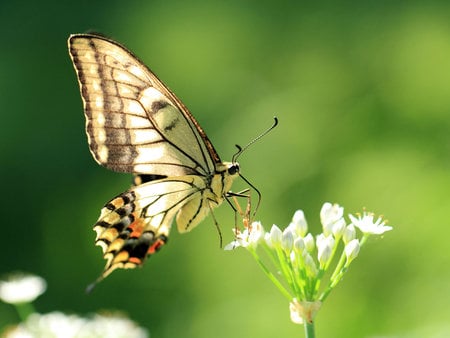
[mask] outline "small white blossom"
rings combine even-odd
[[[325,236],[324,234],[319,234],[316,239],[316,245],[318,249],[319,250],[320,250],[322,246],[328,246],[333,247],[335,243],[335,241],[332,235]]]
[[[299,237],[294,240],[294,249],[299,252],[302,253],[306,248],[305,242],[303,238]]]
[[[309,233],[303,238],[305,245],[306,249],[308,252],[312,252],[315,248],[315,243],[314,238],[311,233]]]
[[[316,243],[318,251],[318,259],[322,268],[326,265],[331,258],[331,256],[335,242],[335,241],[332,235],[326,237],[322,235],[324,234],[320,234],[317,238],[317,243]]]
[[[282,235],[282,231],[274,224],[271,229],[269,233],[266,233],[265,238],[265,239],[267,243],[270,247],[274,247],[280,245],[281,243]]]
[[[374,214],[372,213],[364,212],[362,216],[358,214],[358,218],[350,214],[349,217],[351,220],[353,225],[361,230],[364,234],[371,234],[380,235],[388,231],[392,230],[392,226],[386,226],[384,222],[380,216],[374,223]]]
[[[345,228],[345,230],[343,236],[343,242],[346,244],[350,242],[352,240],[356,238],[356,231],[352,223]]]
[[[290,229],[286,228],[285,231],[283,231],[281,243],[282,247],[287,251],[291,251],[293,247],[294,239],[294,234]]]
[[[229,243],[226,246],[225,244],[224,250],[227,251],[233,250],[241,246],[239,241],[237,240],[233,240],[233,241]]]
[[[324,245],[319,248],[318,249],[318,260],[320,264],[321,268],[323,268],[327,264],[331,257],[332,252],[332,248],[331,247],[327,245]]]
[[[323,205],[321,210],[320,213],[321,222],[323,227],[323,231],[326,236],[330,234],[332,232],[332,228],[335,223],[343,217],[343,215],[344,209],[337,204],[332,204],[328,202]]]
[[[347,258],[347,264],[351,262],[353,260],[358,256],[360,249],[359,239],[353,239],[346,245],[344,250]]]
[[[318,272],[318,269],[313,259],[310,254],[306,253],[305,253],[303,257],[304,257],[305,267],[308,275],[313,278],[317,276]]]
[[[232,250],[238,247],[256,247],[260,241],[264,238],[264,230],[262,224],[259,222],[253,222],[250,227],[246,228],[242,233],[239,229],[232,229],[235,233],[235,240],[225,246],[223,250]]]
[[[290,229],[297,235],[303,237],[304,237],[307,232],[308,228],[306,220],[304,214],[302,210],[297,210],[294,214],[294,215],[291,222],[288,227]]]
[[[332,232],[335,238],[340,239],[343,234],[345,230],[346,226],[346,224],[344,218],[341,218],[333,224],[332,228]]]
[[[44,279],[38,276],[33,275],[29,274],[19,273],[11,274],[7,280],[0,281],[0,299],[6,303],[15,304],[26,303],[34,301],[37,297],[44,293],[46,289],[46,283]]]

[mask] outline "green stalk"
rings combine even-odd
[[[251,250],[247,250],[251,253],[262,269],[268,277],[278,288],[285,297],[290,301],[291,301],[293,297],[290,294],[284,287],[276,277],[270,271],[263,263],[259,258],[255,251]]]
[[[18,303],[14,305],[21,321],[25,321],[29,315],[30,315],[35,312],[35,311],[34,307],[32,303]]]
[[[315,338],[314,322],[313,321],[311,322],[306,321],[304,322],[305,336],[307,338]]]

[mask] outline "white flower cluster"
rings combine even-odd
[[[349,215],[351,223],[347,224],[344,217],[344,208],[336,204],[325,203],[320,212],[320,218],[323,232],[315,237],[308,231],[308,225],[302,210],[296,211],[291,222],[283,231],[278,226],[273,225],[268,233],[259,222],[254,222],[243,231],[235,230],[235,240],[226,246],[226,250],[243,247],[250,251],[268,276],[276,285],[284,295],[291,299],[291,317],[295,323],[304,322],[300,318],[310,322],[323,301],[340,280],[351,262],[358,256],[361,246],[370,235],[380,235],[392,229],[380,217],[374,221],[374,215],[366,212],[357,216]],[[340,257],[323,292],[320,289],[325,273],[329,268],[342,240],[343,246]],[[275,273],[271,273],[255,250],[259,247],[263,247],[274,266],[279,270]],[[290,293],[281,283],[278,276],[283,276],[285,284],[289,285]],[[362,238],[358,239],[355,227],[362,232]]]

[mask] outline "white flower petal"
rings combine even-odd
[[[349,217],[351,220],[353,225],[361,230],[362,233],[369,234],[380,235],[384,233],[393,229],[391,226],[386,226],[384,222],[380,216],[374,223],[374,214],[372,213],[365,212],[357,217],[350,214]]]

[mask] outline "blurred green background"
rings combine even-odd
[[[302,1],[96,1],[1,2],[0,7],[0,82],[2,209],[0,274],[21,269],[45,277],[49,290],[35,302],[40,313],[56,310],[85,314],[104,309],[120,309],[150,331],[152,337],[301,337],[303,329],[290,323],[287,303],[245,250],[220,251],[217,232],[210,217],[190,234],[181,236],[174,230],[167,246],[141,269],[115,272],[87,296],[84,287],[96,278],[104,266],[100,247],[94,247],[93,225],[103,204],[130,185],[130,176],[110,172],[94,163],[88,150],[78,85],[67,51],[66,40],[70,34],[94,30],[105,34],[128,46],[182,99],[204,128],[224,161],[232,158],[235,143],[244,144],[272,123],[272,115],[279,116],[280,126],[239,158],[243,174],[264,193],[258,217],[268,230],[273,222],[284,228],[297,208],[304,210],[314,233],[320,232],[318,213],[324,201],[341,203],[349,213],[367,209],[385,216],[395,229],[382,239],[369,242],[345,279],[331,295],[317,317],[317,337],[450,337],[450,217],[450,5],[445,1],[311,3]],[[226,242],[232,241],[233,212],[225,205],[216,212]],[[12,306],[0,303],[0,328],[19,320]]]

